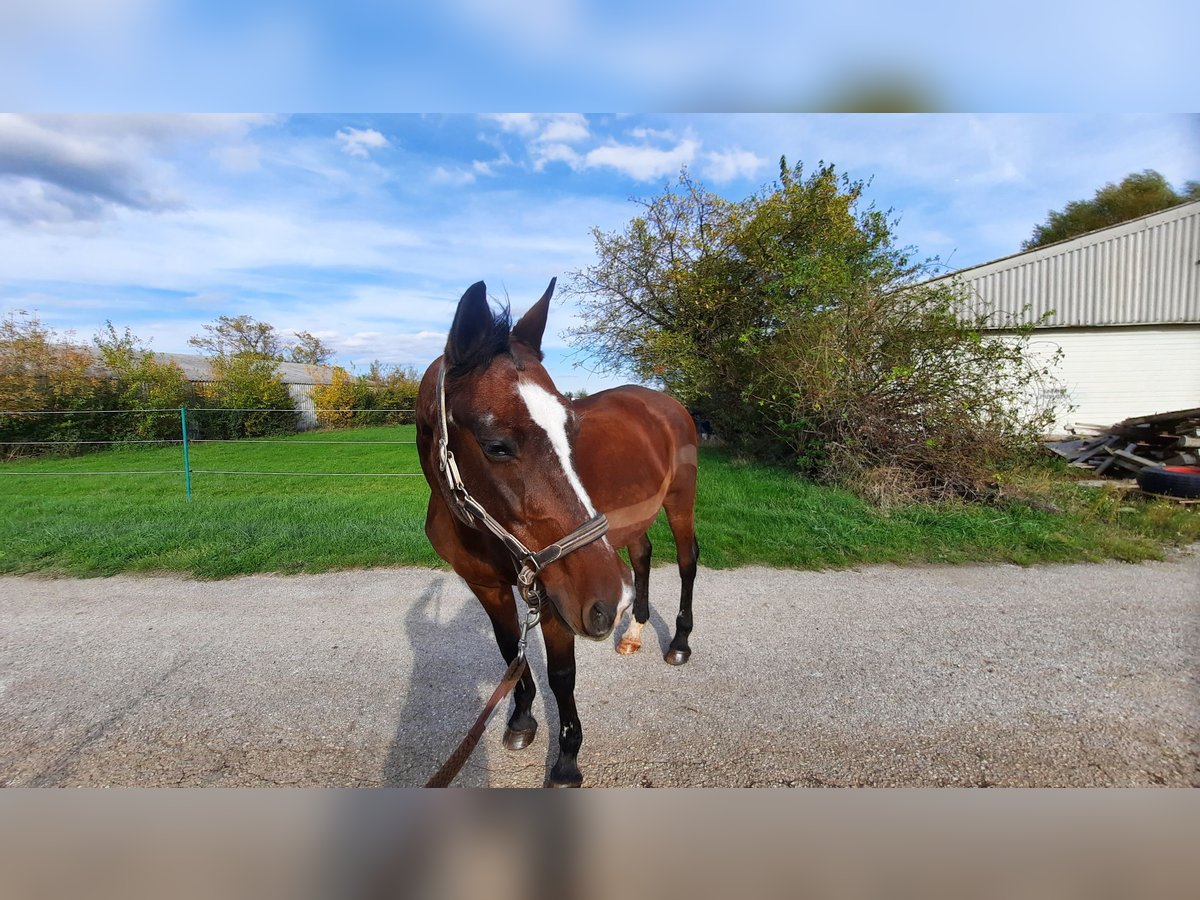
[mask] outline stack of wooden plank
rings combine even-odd
[[[1200,454],[1200,407],[1131,418],[1110,426],[1076,425],[1072,430],[1076,436],[1072,439],[1049,442],[1046,447],[1069,461],[1072,466],[1093,469],[1097,475],[1126,478],[1148,466],[1177,465],[1195,466]]]

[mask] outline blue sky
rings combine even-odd
[[[439,353],[457,299],[468,284],[484,278],[491,294],[523,312],[554,275],[562,277],[594,260],[590,228],[619,229],[637,210],[629,198],[654,196],[682,167],[730,199],[744,197],[774,177],[781,153],[793,162],[831,161],[853,177],[873,179],[867,197],[900,216],[899,239],[958,268],[1014,252],[1047,213],[1133,171],[1155,167],[1175,185],[1200,177],[1200,117],[1179,115],[957,115],[649,114],[631,115],[532,114],[524,115],[1,115],[0,124],[0,308],[36,310],[47,324],[87,339],[108,319],[132,330],[159,351],[188,351],[187,339],[219,315],[250,314],[284,331],[311,330],[336,349],[338,362],[361,368],[374,359],[421,368]],[[550,369],[563,390],[595,390],[615,381],[578,367],[561,334],[574,320],[574,305],[565,297],[552,310],[547,346]]]

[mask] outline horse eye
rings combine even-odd
[[[515,458],[515,449],[507,443],[502,441],[493,440],[481,443],[485,454],[492,460],[508,460]]]

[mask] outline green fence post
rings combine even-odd
[[[185,476],[185,485],[187,500],[192,502],[191,474],[189,458],[187,422],[187,412],[185,406],[180,407],[184,472]]]

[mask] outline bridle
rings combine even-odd
[[[538,576],[550,564],[604,536],[609,529],[605,514],[597,514],[557,541],[537,552],[532,551],[495,519],[468,491],[460,475],[453,453],[448,446],[448,431],[445,386],[446,368],[444,360],[439,368],[437,383],[437,398],[439,429],[437,437],[438,467],[444,478],[444,485],[449,491],[451,511],[465,524],[477,529],[481,526],[498,538],[512,556],[517,572],[517,580],[521,595],[530,608],[522,627],[519,648],[520,656],[524,655],[527,630],[539,621],[546,594]]]

